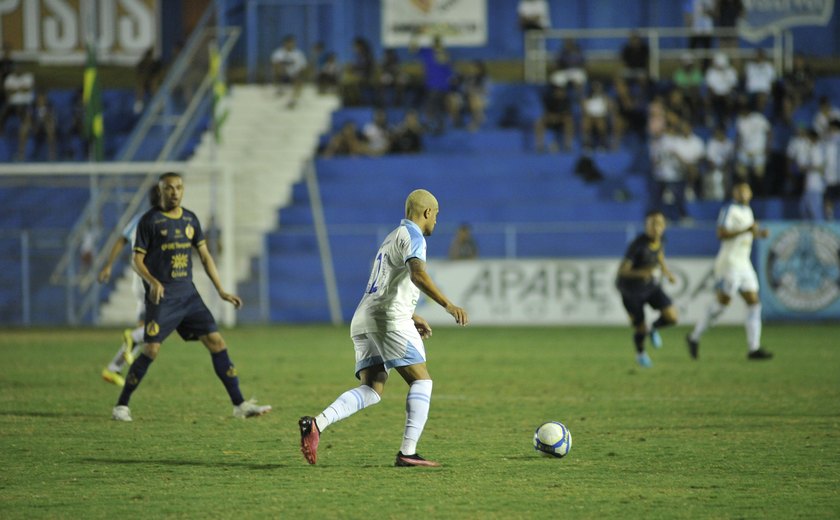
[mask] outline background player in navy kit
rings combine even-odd
[[[158,184],[160,207],[149,210],[139,221],[134,249],[134,267],[143,280],[146,291],[146,324],[144,352],[131,365],[122,392],[112,413],[113,420],[132,421],[128,405],[130,397],[141,381],[149,366],[156,357],[163,341],[175,330],[185,340],[200,340],[210,352],[215,372],[224,385],[234,406],[233,415],[239,418],[259,416],[270,411],[271,406],[260,406],[252,401],[245,401],[241,394],[236,370],[228,355],[226,345],[210,312],[205,305],[192,282],[192,248],[196,247],[204,268],[222,299],[239,308],[243,303],[238,296],[226,292],[222,287],[214,261],[209,251],[199,222],[195,214],[181,206],[184,188],[182,177],[171,171],[160,176]]]
[[[616,284],[621,294],[623,304],[629,315],[634,329],[633,338],[639,365],[650,368],[653,364],[645,350],[645,338],[649,333],[653,347],[660,348],[663,344],[657,329],[674,324],[678,318],[677,310],[654,275],[657,268],[661,268],[662,274],[672,282],[676,279],[668,269],[664,259],[663,237],[666,225],[664,215],[659,211],[651,211],[645,217],[645,232],[637,237],[629,246],[620,265]],[[648,332],[646,324],[644,308],[646,304],[660,311],[660,315]]]

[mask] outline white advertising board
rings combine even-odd
[[[444,293],[456,304],[467,309],[472,324],[487,325],[628,325],[629,321],[614,282],[620,259],[588,259],[430,261],[426,269]],[[714,258],[670,258],[666,261],[678,280],[675,284],[664,283],[665,290],[677,306],[682,324],[694,324],[714,298],[712,268]],[[422,296],[416,311],[434,325],[453,325],[453,320],[440,306]],[[744,303],[737,298],[721,317],[719,323],[743,323],[746,313]],[[650,322],[658,314],[652,310],[648,314]]]

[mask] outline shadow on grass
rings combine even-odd
[[[258,464],[246,462],[226,461],[188,460],[164,459],[127,459],[105,458],[82,458],[77,460],[82,463],[87,463],[109,465],[135,465],[168,466],[203,467],[222,468],[238,467],[253,470],[271,470],[283,468],[296,468],[300,465],[272,464]]]

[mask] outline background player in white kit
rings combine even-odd
[[[356,355],[355,374],[362,384],[344,393],[316,417],[304,416],[299,421],[302,454],[310,464],[315,464],[320,435],[328,426],[380,401],[390,368],[394,368],[409,386],[406,402],[406,424],[401,448],[396,457],[395,466],[440,466],[437,462],[426,460],[415,451],[427,419],[432,391],[432,381],[427,369],[423,339],[431,336],[432,330],[428,323],[414,312],[421,291],[444,308],[462,327],[469,322],[466,311],[450,302],[439,290],[425,270],[426,250],[425,236],[431,235],[435,227],[439,206],[434,196],[426,190],[415,190],[406,199],[405,218],[385,239],[377,252],[365,293],[356,310],[351,323],[351,333]]]
[[[145,315],[145,290],[140,276],[132,272],[132,291],[137,301],[137,327],[133,329],[125,329],[123,333],[123,340],[122,344],[106,368],[101,373],[103,379],[120,387],[124,386],[124,379],[121,373],[123,367],[132,363],[143,346]],[[113,264],[127,243],[133,247],[135,240],[138,222],[148,208],[146,208],[132,218],[126,225],[111,250],[108,259],[98,275],[98,281],[103,284],[110,279]],[[150,207],[157,207],[159,202],[157,186],[153,186],[149,192],[149,199]]]
[[[702,334],[719,316],[728,305],[735,292],[740,293],[747,305],[747,316],[745,326],[749,351],[747,358],[751,360],[764,360],[772,358],[772,353],[761,348],[761,305],[758,294],[759,287],[758,278],[750,258],[754,238],[766,238],[768,231],[759,227],[749,205],[752,198],[752,191],[748,182],[742,181],[733,186],[733,202],[727,205],[721,210],[718,220],[717,234],[722,243],[715,262],[714,270],[717,298],[708,308],[705,315],[686,338],[691,357],[696,359],[698,355],[699,341]]]

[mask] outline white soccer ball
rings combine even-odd
[[[539,426],[534,433],[533,442],[534,448],[541,456],[562,458],[567,455],[571,448],[572,444],[572,435],[566,426],[559,422],[554,421],[545,423]]]

